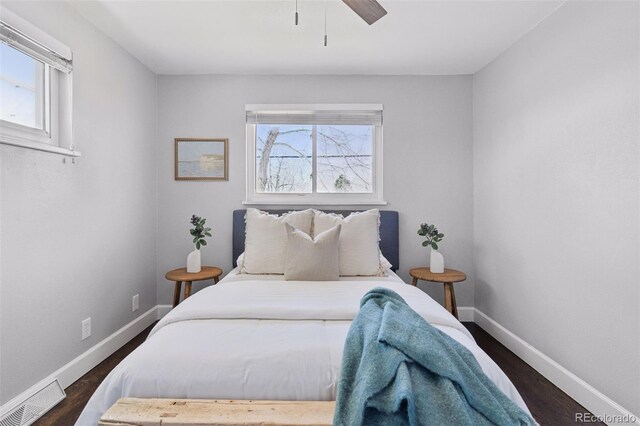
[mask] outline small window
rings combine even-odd
[[[71,134],[72,90],[71,74],[72,70],[72,55],[69,48],[11,12],[4,10],[0,22],[0,143],[76,156],[80,155],[73,147]]]
[[[247,204],[384,204],[382,197],[382,105],[283,105],[279,106],[247,105],[246,121],[247,125]]]

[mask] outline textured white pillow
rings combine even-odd
[[[286,280],[315,281],[337,281],[339,277],[339,237],[341,230],[341,224],[319,234],[314,238],[286,223],[288,238],[284,276]]]
[[[316,211],[314,217],[314,234],[319,234],[337,225],[342,225],[339,240],[340,276],[383,276],[384,272],[380,260],[379,237],[379,224],[380,216],[377,208],[362,212],[354,212],[345,218],[341,215]]]
[[[380,263],[382,268],[385,269],[391,269],[393,265],[380,253]]]
[[[285,261],[287,242],[287,234],[285,222],[304,232],[310,234],[314,213],[312,209],[291,212],[278,216],[267,213],[257,209],[249,208],[246,213],[245,219],[246,223],[245,249],[241,272],[249,274],[284,274]]]

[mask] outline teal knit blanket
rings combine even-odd
[[[486,376],[470,351],[449,336],[432,326],[408,306],[398,294],[386,288],[374,288],[362,298],[360,311],[353,321],[346,340],[338,389],[334,425],[356,426],[361,425],[456,425],[535,425],[534,420],[513,402]]]

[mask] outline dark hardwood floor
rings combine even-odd
[[[472,322],[464,322],[465,327],[470,331],[479,346],[493,359],[509,378],[517,389],[533,415],[536,421],[542,425],[549,425],[556,426],[582,424],[587,422],[576,421],[576,413],[590,413],[586,409],[566,394],[509,350],[476,324]],[[590,425],[607,425],[599,422],[589,422]]]
[[[155,324],[154,323],[102,362],[67,388],[65,390],[67,397],[40,419],[34,423],[34,426],[52,425],[61,426],[74,425],[84,407],[99,385],[109,373],[114,368],[129,354],[141,344],[142,344]]]
[[[474,323],[466,322],[464,324],[471,333],[480,347],[495,361],[511,380],[525,401],[537,422],[543,425],[559,426],[581,424],[575,421],[576,413],[588,413],[588,411],[550,382]],[[59,404],[35,423],[36,426],[51,425],[65,426],[74,424],[92,394],[109,372],[124,358],[143,342],[153,326],[151,326],[66,389],[67,397]],[[604,425],[604,423],[588,423],[592,425]]]

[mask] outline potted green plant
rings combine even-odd
[[[194,227],[190,229],[190,233],[193,238],[193,242],[195,245],[195,249],[188,255],[187,262],[187,273],[196,273],[201,271],[201,256],[200,247],[208,245],[204,237],[212,237],[211,228],[205,227],[206,219],[193,215],[192,216],[190,222]]]
[[[421,242],[423,247],[431,247],[430,258],[430,271],[433,273],[444,273],[444,259],[442,254],[438,250],[438,243],[442,241],[444,237],[444,234],[439,232],[437,228],[432,224],[422,223],[418,231],[418,235],[424,237],[425,241]]]

